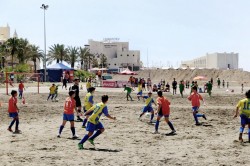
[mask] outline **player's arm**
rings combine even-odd
[[[18,110],[19,113],[19,108],[17,107],[17,103],[14,103],[14,107]]]
[[[92,106],[88,111],[83,114],[85,116],[95,109],[95,106]]]
[[[115,120],[116,120],[116,117],[115,116],[113,117],[109,115],[108,110],[106,105],[103,109],[103,111],[104,115],[110,119]]]
[[[200,95],[199,94],[199,99],[202,100],[204,105],[206,105],[204,98]]]
[[[239,107],[237,105],[235,112],[234,118],[235,118],[239,116]]]
[[[190,95],[187,99],[191,101],[192,99],[192,95]]]

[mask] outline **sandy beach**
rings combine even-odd
[[[106,131],[95,140],[96,145],[94,150],[92,145],[88,143],[84,144],[85,150],[78,150],[77,145],[80,140],[71,140],[70,124],[67,124],[62,134],[62,138],[57,138],[58,129],[62,122],[63,102],[67,95],[66,90],[59,92],[59,102],[46,101],[47,93],[36,94],[29,91],[25,92],[26,102],[24,106],[19,99],[20,115],[20,128],[23,134],[12,134],[6,130],[11,120],[8,116],[7,109],[7,103],[9,96],[3,95],[0,96],[3,106],[1,107],[0,116],[1,121],[0,126],[0,157],[1,165],[108,165],[215,165],[248,165],[249,148],[250,144],[246,143],[242,145],[237,141],[240,121],[240,118],[233,119],[233,111],[238,100],[245,96],[240,93],[227,93],[223,90],[214,88],[214,96],[210,99],[207,94],[202,94],[206,100],[207,106],[202,106],[201,110],[206,113],[208,120],[201,120],[203,126],[195,126],[192,115],[191,105],[186,98],[190,90],[186,90],[185,98],[181,98],[178,94],[174,96],[170,93],[165,93],[165,95],[171,102],[171,114],[170,118],[174,125],[177,131],[177,135],[173,136],[165,136],[170,130],[164,121],[160,122],[159,134],[152,134],[154,130],[154,125],[148,123],[149,119],[144,116],[140,122],[138,117],[144,104],[143,101],[126,101],[123,89],[113,89],[97,88],[94,99],[95,102],[100,102],[100,97],[104,94],[108,94],[110,98],[108,104],[110,114],[116,116],[117,120],[113,121],[103,117],[101,119],[105,127]],[[81,128],[81,123],[76,122],[75,126],[78,135],[82,138],[87,131]],[[86,94],[85,89],[79,93],[82,97]],[[131,96],[136,99],[135,91]],[[244,134],[245,141],[248,134]]]

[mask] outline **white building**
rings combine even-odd
[[[238,53],[233,53],[233,52],[231,53],[216,53],[208,54],[208,53],[204,56],[192,60],[186,61],[182,61],[181,66],[183,68],[188,68],[186,67],[193,68],[204,68],[213,69],[211,68],[218,69],[238,69],[239,56]]]
[[[129,67],[132,70],[139,70],[141,62],[140,59],[140,51],[136,50],[129,50],[129,42],[119,42],[117,38],[107,38],[102,41],[98,41],[90,40],[88,41],[88,45],[84,45],[88,48],[89,48],[89,52],[97,57],[102,54],[104,54],[107,58],[107,67],[112,70],[113,69],[125,68]]]

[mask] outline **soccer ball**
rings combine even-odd
[[[146,116],[148,119],[151,115],[151,113],[147,112],[146,115]]]

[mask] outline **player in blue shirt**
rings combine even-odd
[[[88,122],[87,124],[86,131],[88,131],[88,135],[87,133],[79,143],[78,146],[79,149],[83,149],[83,144],[88,140],[93,146],[94,144],[94,139],[100,135],[105,130],[103,125],[102,124],[99,120],[102,114],[103,114],[107,117],[111,119],[116,120],[116,117],[111,117],[108,112],[108,108],[107,108],[106,104],[108,101],[108,97],[107,95],[103,95],[102,98],[102,102],[97,104],[92,107],[86,112],[84,113],[85,117],[89,112],[93,111],[92,115],[88,118]],[[93,134],[95,130],[97,130],[94,135]]]
[[[142,96],[145,101],[145,106],[143,107],[142,112],[139,117],[139,119],[147,112],[151,112],[151,116],[150,121],[151,123],[154,117],[154,111],[152,107],[152,103],[154,103],[157,107],[157,105],[153,98],[152,97],[152,92],[150,92],[149,91],[148,96]]]

